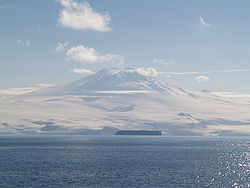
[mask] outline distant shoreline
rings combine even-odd
[[[156,131],[140,130],[121,130],[117,131],[115,135],[149,135],[156,136],[160,136],[162,135],[161,131]]]

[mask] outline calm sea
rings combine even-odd
[[[227,138],[173,137],[123,136],[18,136],[0,136],[0,187],[91,187],[201,187],[250,187],[250,140],[246,138],[235,138],[231,139]]]

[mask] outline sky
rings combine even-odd
[[[250,51],[250,0],[237,1],[233,0],[191,0],[187,1],[183,0],[125,0],[87,0],[0,0],[0,89],[31,87],[40,85],[69,83],[104,68],[119,67],[117,68],[131,67],[154,71],[154,75],[165,82],[179,86],[183,88],[199,91],[206,89],[211,91],[222,92],[250,93]]]

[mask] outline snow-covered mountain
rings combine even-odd
[[[196,92],[183,89],[166,83],[159,80],[142,70],[128,68],[130,69],[105,69],[77,81],[67,84],[45,88],[25,95],[13,98],[0,100],[0,133],[51,133],[55,134],[60,133],[85,134],[113,134],[118,129],[133,129],[160,130],[167,135],[249,135],[250,131],[250,102],[240,103],[231,99],[222,98],[210,92]]]
[[[135,69],[128,68],[126,69],[104,69],[96,73],[79,80],[72,83],[54,87],[44,89],[37,92],[33,93],[33,95],[45,95],[49,96],[54,95],[77,95],[105,93],[125,93],[126,91],[132,93],[158,92],[162,92],[169,93],[173,92],[174,87],[167,84],[149,75],[145,72]]]

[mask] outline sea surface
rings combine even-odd
[[[212,138],[192,137],[140,136],[0,136],[0,187],[47,187],[129,187],[227,187],[250,187],[250,138]]]

